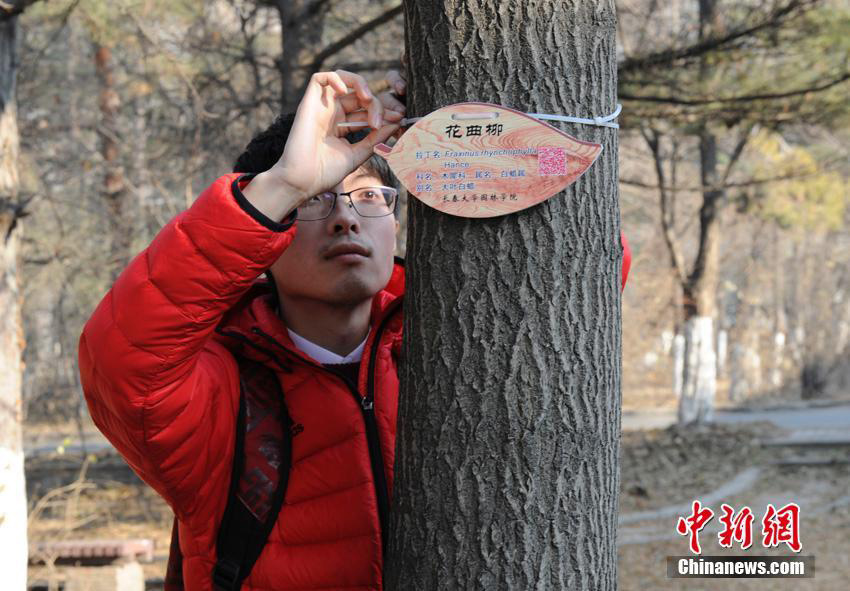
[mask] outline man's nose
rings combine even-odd
[[[354,209],[348,196],[340,196],[337,200],[334,209],[331,213],[329,220],[333,233],[344,232],[348,231],[359,232],[359,216]]]

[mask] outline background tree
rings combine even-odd
[[[716,396],[719,352],[722,363],[725,339],[717,339],[716,326],[724,321],[718,304],[721,269],[721,234],[729,201],[727,188],[757,129],[777,130],[805,124],[813,126],[831,122],[848,112],[840,95],[850,76],[835,22],[846,22],[846,12],[835,13],[835,3],[818,0],[790,0],[728,4],[715,0],[675,3],[675,21],[685,24],[682,44],[630,55],[619,65],[628,122],[639,129],[653,157],[659,198],[661,229],[680,297],[677,307],[677,333],[674,349],[674,389],[679,400],[679,419],[682,424],[710,420]],[[690,264],[676,226],[676,180],[676,163],[687,145],[693,145],[698,165],[701,202],[690,231],[697,245]],[[643,28],[646,32],[652,19],[664,20],[661,8],[649,5]],[[784,314],[777,317],[777,343],[784,341]]]
[[[311,69],[316,54],[323,52],[319,67],[344,67],[362,72],[378,83],[387,68],[399,66],[399,41],[403,36],[397,2],[350,0],[298,4],[303,10],[315,6],[290,31],[280,19],[280,4],[241,0],[196,1],[120,0],[106,4],[92,0],[66,0],[37,5],[27,13],[28,25],[23,36],[19,95],[27,108],[22,119],[23,173],[30,181],[34,227],[23,236],[23,302],[27,336],[24,411],[33,422],[76,420],[79,426],[89,425],[77,380],[75,344],[86,316],[129,257],[137,253],[170,218],[188,205],[209,180],[229,169],[247,140],[281,112],[281,64],[301,64],[290,69],[297,78]],[[282,56],[280,47],[284,33],[292,44],[305,44],[305,54]]]
[[[441,214],[415,201],[410,202],[407,261],[407,299],[394,494],[386,572],[387,589],[615,589],[620,383],[620,262],[616,131],[602,128],[568,126],[564,129],[581,139],[604,143],[603,154],[581,179],[562,194],[518,214],[492,219],[469,220]],[[410,80],[409,115],[417,116],[458,101],[486,101],[526,111],[593,116],[613,112],[616,101],[616,14],[613,2],[588,0],[513,2],[444,0],[405,3]]]
[[[325,29],[333,17],[332,10],[339,0],[277,0],[268,3],[274,5],[278,13],[281,26],[281,57],[275,61],[280,71],[281,104],[283,112],[293,112],[304,93],[311,75],[325,68],[329,60],[365,36],[401,14],[403,6],[397,0],[392,3],[380,2],[380,10],[373,16],[351,23],[331,41],[326,43],[314,31]],[[374,63],[371,67],[382,65]]]
[[[20,219],[26,215],[26,201],[19,190],[18,158],[19,148],[16,101],[16,87],[18,60],[18,16],[33,1],[4,2],[0,7],[0,545],[3,549],[0,565],[3,572],[4,586],[15,591],[26,589],[27,576],[27,531],[23,444],[22,437],[22,402],[21,398],[23,334],[19,280],[19,253]]]

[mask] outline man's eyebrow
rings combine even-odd
[[[352,179],[357,179],[365,177],[380,178],[378,174],[368,171],[355,171],[352,175]]]

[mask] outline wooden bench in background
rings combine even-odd
[[[149,562],[153,561],[154,551],[154,541],[149,539],[134,539],[130,540],[66,540],[33,544],[30,548],[30,564],[49,564],[59,567],[62,591],[145,591],[145,578],[139,561]],[[41,588],[37,585],[30,585],[31,590]]]

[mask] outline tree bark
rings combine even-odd
[[[700,217],[699,249],[693,269],[683,289],[684,331],[684,358],[681,395],[679,399],[678,418],[680,424],[701,423],[712,420],[716,391],[717,365],[715,346],[715,321],[717,308],[716,295],[719,266],[719,254],[720,210],[724,197],[724,191],[717,188],[719,181],[717,170],[717,152],[716,135],[706,127],[700,134],[700,160],[703,195]]]
[[[717,137],[709,122],[703,122],[698,133],[702,196],[698,253],[692,270],[683,286],[684,344],[684,360],[680,382],[682,387],[678,410],[679,424],[703,423],[712,419],[716,394],[717,362],[715,347],[715,321],[717,314],[717,293],[719,265],[719,251],[720,213],[725,201],[725,191],[721,187],[723,180],[718,170],[718,154]],[[700,42],[718,32],[720,28],[718,0],[699,0]],[[708,63],[703,59],[700,65],[705,80],[710,70]]]
[[[18,254],[20,227],[18,220],[23,211],[18,194],[18,148],[19,142],[16,118],[15,92],[17,60],[17,16],[0,19],[0,549],[0,570],[3,574],[3,587],[15,591],[26,589],[27,575],[27,514],[22,437],[22,403],[21,399],[23,334],[18,276]]]
[[[578,138],[604,144],[604,151],[588,172],[566,191],[533,208],[501,218],[469,220],[442,214],[413,199],[409,203],[406,305],[395,479],[385,577],[386,589],[588,589],[615,590],[621,378],[620,273],[622,249],[619,237],[617,135],[614,130],[589,126],[563,126]],[[524,111],[592,116],[613,112],[617,98],[614,0],[405,1],[409,85],[408,116],[420,116],[442,106],[463,101],[487,101]]]
[[[98,44],[95,47],[95,65],[99,88],[99,100],[100,120],[98,128],[101,155],[103,160],[104,176],[101,190],[108,212],[111,228],[110,266],[113,278],[117,277],[129,263],[133,225],[130,212],[126,206],[127,191],[121,157],[121,146],[118,116],[121,103],[119,94],[116,89],[111,48]]]
[[[785,308],[785,266],[784,251],[782,247],[782,236],[777,225],[772,228],[773,282],[773,356],[770,371],[770,384],[772,388],[778,389],[782,386],[785,377],[786,343],[788,326]]]
[[[278,61],[281,83],[281,107],[283,113],[294,112],[302,95],[301,90],[305,85],[309,76],[303,66],[308,62],[310,55],[310,48],[317,46],[315,31],[320,29],[307,26],[311,24],[320,26],[321,20],[309,24],[305,18],[299,18],[304,9],[304,2],[300,0],[277,0],[276,5],[281,25],[281,49],[282,55]]]

